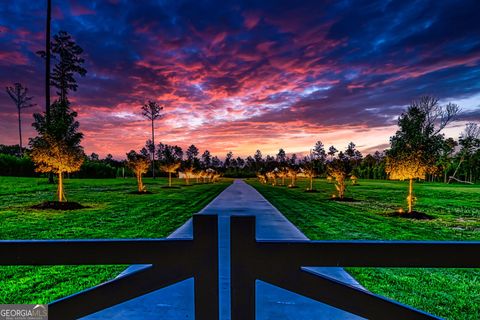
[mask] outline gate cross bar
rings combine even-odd
[[[384,241],[256,241],[255,217],[247,216],[232,216],[231,221],[231,294],[232,320],[255,320],[255,281],[260,280],[360,316],[371,319],[440,319],[432,315],[377,295],[307,269],[306,267],[444,267],[472,268],[480,266],[480,242]]]
[[[201,320],[219,320],[218,291],[218,224],[216,215],[193,215],[193,239],[80,240],[8,240],[0,241],[0,265],[97,265],[120,264],[148,264],[149,266],[62,299],[49,303],[49,319],[76,319],[190,278],[194,277],[195,318]]]

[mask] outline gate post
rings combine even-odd
[[[194,294],[195,316],[196,320],[219,320],[219,291],[218,268],[218,215],[193,215],[193,240],[194,242],[192,256],[195,274],[194,279]]]
[[[255,305],[256,295],[255,293],[256,289],[255,285],[256,277],[252,272],[255,268],[256,260],[255,239],[255,217],[251,216],[231,216],[231,240],[230,244],[231,264],[231,320],[255,320],[256,315]]]

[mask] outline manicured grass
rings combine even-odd
[[[300,188],[292,189],[263,185],[254,180],[248,180],[259,191],[291,221],[299,227],[310,239],[321,240],[346,240],[357,239],[382,240],[480,240],[480,185],[448,185],[437,183],[416,183],[414,191],[418,199],[415,209],[435,217],[433,220],[417,220],[386,216],[389,213],[406,206],[407,183],[390,181],[360,181],[360,185],[348,187],[346,196],[355,198],[359,202],[337,202],[329,199],[334,192],[334,186],[324,180],[315,180],[315,186],[320,193],[305,193],[306,181],[300,181]],[[368,290],[448,319],[480,319],[480,269],[418,269],[396,268],[348,268],[349,272]]]
[[[55,185],[48,184],[45,179],[4,177],[0,177],[0,239],[83,239],[106,238],[162,238],[168,235],[206,205],[232,182],[226,179],[221,182],[213,184],[202,184],[176,189],[160,188],[168,183],[165,178],[145,179],[146,187],[153,194],[129,194],[136,189],[136,179],[104,179],[98,180],[76,179],[66,180],[65,186],[67,198],[72,201],[76,201],[90,208],[71,211],[35,210],[28,207],[46,200],[54,200]],[[59,298],[98,284],[118,275],[126,266],[59,266],[47,267],[14,266],[0,268],[0,303],[47,303]],[[175,180],[176,185],[181,185],[181,181]]]

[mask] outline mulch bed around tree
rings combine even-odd
[[[154,194],[150,191],[137,191],[139,190],[135,191],[129,192],[129,194],[137,194],[141,195],[146,194]]]
[[[410,219],[423,220],[430,220],[434,219],[434,217],[430,215],[426,214],[422,212],[414,211],[410,213],[404,212],[401,213],[396,211],[395,212],[391,212],[386,214],[387,216],[392,217],[397,217]]]
[[[297,186],[288,186],[288,188],[300,188]]]
[[[179,189],[182,187],[178,186],[163,186],[160,188],[167,189]]]
[[[311,189],[308,189],[304,190],[304,192],[309,193],[317,193],[320,192],[316,189],[313,189],[309,190]]]
[[[357,202],[359,201],[353,198],[346,197],[342,198],[337,197],[333,197],[329,199],[333,201],[344,202]]]
[[[30,207],[34,209],[45,210],[76,210],[80,209],[89,208],[88,206],[84,206],[76,202],[66,201],[67,202],[51,201],[47,201]]]

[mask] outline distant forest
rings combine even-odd
[[[161,166],[166,164],[180,162],[181,166],[179,171],[192,167],[198,170],[212,169],[226,177],[236,177],[240,178],[255,177],[259,173],[268,172],[278,168],[293,167],[300,170],[313,161],[318,177],[326,178],[328,174],[326,168],[329,162],[339,157],[348,158],[353,165],[352,174],[361,179],[387,179],[385,151],[380,151],[364,156],[356,147],[354,143],[350,143],[343,151],[331,145],[327,150],[322,142],[318,141],[308,156],[299,157],[295,154],[287,154],[286,150],[280,149],[277,154],[264,156],[259,149],[253,155],[243,158],[229,152],[221,159],[206,150],[203,153],[193,144],[185,150],[179,146],[160,143],[155,146],[155,176],[164,176],[168,174],[160,170]],[[475,182],[480,181],[480,150],[465,157],[467,146],[462,145],[462,139],[456,140],[450,138],[445,140],[447,148],[437,162],[437,169],[428,175],[427,181],[446,182],[448,177],[456,173],[456,177],[461,180]],[[80,171],[70,174],[69,178],[112,178],[133,177],[134,173],[129,168],[126,160],[115,160],[111,154],[102,159],[95,153],[86,156]],[[21,153],[19,145],[0,145],[0,175],[31,177],[43,175],[35,172],[35,165],[29,157],[29,148],[23,148]],[[152,142],[148,140],[144,148],[139,153],[151,159],[153,148]],[[145,176],[153,176],[151,167]]]

